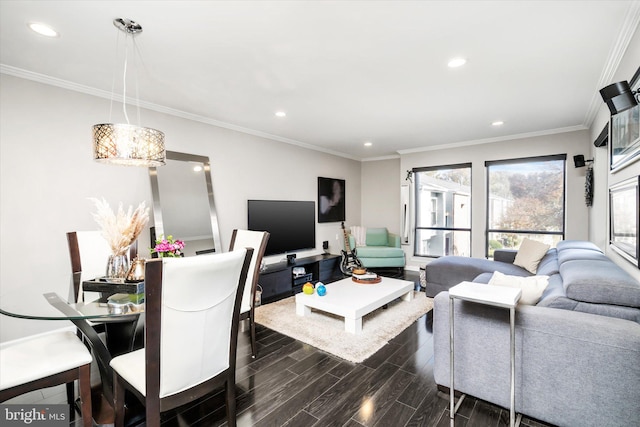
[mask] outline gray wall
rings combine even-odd
[[[92,160],[91,125],[108,121],[109,100],[2,74],[0,78],[0,232],[0,294],[3,304],[28,292],[34,296],[51,290],[67,298],[70,284],[70,266],[65,233],[74,230],[93,230],[98,228],[91,215],[95,210],[88,197],[104,197],[114,209],[118,203],[136,206],[143,200],[152,205],[147,169],[98,164]],[[151,111],[142,111],[142,125],[165,131],[168,150],[209,156],[212,166],[212,176],[223,246],[228,247],[233,228],[247,228],[246,199],[317,200],[317,176],[346,179],[347,224],[359,224],[361,207],[360,162],[206,124]],[[0,322],[0,342],[63,326],[62,322],[31,321],[11,319],[3,316]],[[339,253],[343,243],[340,223],[316,224],[316,250],[298,253],[303,256],[322,252],[322,241],[329,240],[331,253]],[[140,253],[148,255],[149,236],[143,236],[140,242]],[[278,261],[278,257],[271,257],[268,262]]]
[[[362,221],[361,225],[367,227],[386,227],[390,232],[398,234],[400,230],[400,177],[398,173],[400,165],[400,158],[375,161],[367,161],[362,163],[362,193],[361,197],[362,209],[361,215]]]

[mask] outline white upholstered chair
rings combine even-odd
[[[27,392],[40,389],[73,382],[77,379],[79,383],[83,426],[91,427],[93,423],[91,404],[91,388],[90,377],[92,356],[76,335],[68,331],[43,334],[0,344],[0,402],[4,402]],[[73,398],[68,403],[73,405]]]
[[[129,390],[146,406],[146,426],[160,426],[160,413],[185,404],[210,393],[220,387],[225,386],[228,426],[235,426],[235,375],[237,340],[240,304],[252,253],[252,249],[241,249],[231,252],[180,258],[161,258],[148,261],[145,267],[145,348],[113,358],[110,364],[114,371],[114,404],[116,415],[115,426],[124,426],[124,401],[125,389]]]
[[[248,319],[249,323],[252,354],[253,359],[257,356],[257,350],[254,315],[256,290],[258,283],[260,267],[269,237],[269,232],[260,231],[238,230],[238,229],[233,230],[230,246],[230,250],[241,248],[249,247],[254,249],[248,273],[240,311],[240,320]]]
[[[111,250],[107,242],[102,235],[100,231],[76,231],[67,233],[67,238],[72,270],[73,288],[75,300],[78,302],[84,301],[85,296],[82,287],[82,282],[105,276],[108,259],[111,254]],[[129,251],[129,260],[133,259],[137,254],[137,242],[134,242]]]

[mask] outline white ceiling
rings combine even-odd
[[[597,90],[610,83],[617,64],[640,20],[639,1],[81,1],[0,1],[0,71],[108,97],[114,77],[121,83],[122,63],[116,60],[118,32],[111,22],[116,17],[130,18],[143,25],[144,32],[136,38],[144,65],[136,68],[145,75],[139,85],[139,96],[146,107],[325,151],[356,159],[372,159],[448,144],[462,144],[588,128],[602,102]],[[50,40],[28,30],[27,22],[46,22],[61,34]],[[446,67],[449,58],[463,55],[468,63],[457,70]],[[287,113],[286,119],[273,116],[279,109]],[[500,127],[490,126],[497,119],[506,123]],[[372,141],[373,147],[363,147],[364,141]]]

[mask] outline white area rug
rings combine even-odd
[[[310,316],[301,317],[296,315],[295,308],[295,296],[258,307],[255,311],[255,319],[257,323],[349,361],[357,363],[362,362],[382,347],[391,339],[396,336],[433,307],[433,299],[425,297],[424,293],[414,292],[414,299],[408,302],[398,299],[389,304],[387,309],[378,309],[363,318],[363,328],[362,333],[356,335],[344,331],[344,319],[324,312],[314,310]]]

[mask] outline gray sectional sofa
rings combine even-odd
[[[581,241],[562,241],[542,258],[536,274],[549,276],[549,284],[537,305],[519,305],[516,311],[516,412],[559,426],[623,426],[640,425],[640,283],[611,261],[593,243]],[[455,389],[506,408],[509,404],[509,316],[507,310],[455,300]],[[434,342],[435,348],[434,375],[437,384],[449,388],[449,306],[448,289],[462,281],[475,281],[480,286],[489,281],[494,271],[517,276],[531,276],[529,272],[512,264],[515,253],[497,252],[494,261],[464,257],[442,257],[428,264],[425,269],[427,296],[434,296]]]

